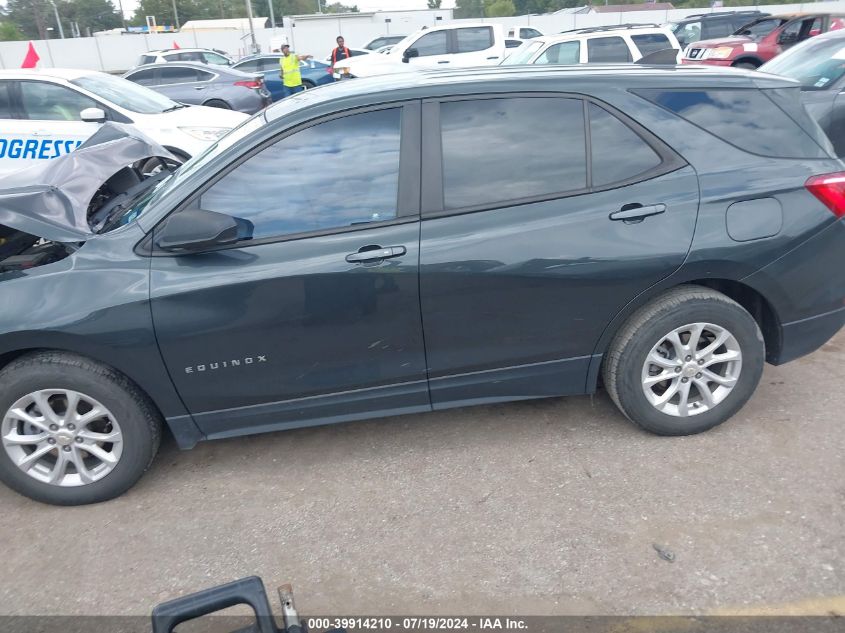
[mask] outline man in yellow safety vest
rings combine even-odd
[[[284,44],[281,49],[282,55],[280,59],[280,72],[283,83],[283,91],[285,97],[289,96],[304,89],[300,71],[300,61],[310,59],[313,55],[297,55],[290,50],[289,44]]]

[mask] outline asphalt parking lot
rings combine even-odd
[[[150,473],[125,496],[97,506],[64,508],[40,505],[0,487],[0,529],[5,541],[0,585],[0,614],[146,614],[157,602],[246,575],[260,574],[270,587],[289,580],[296,587],[299,611],[310,614],[507,613],[530,614],[635,614],[753,612],[790,604],[803,613],[828,613],[840,607],[845,589],[845,395],[842,388],[845,334],[840,334],[814,355],[780,368],[767,367],[760,387],[750,403],[732,422],[705,434],[687,438],[659,438],[640,431],[622,418],[605,395],[516,403],[293,431],[203,444],[184,454],[167,441]],[[675,554],[673,563],[660,557],[654,545]]]

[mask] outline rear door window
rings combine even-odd
[[[583,103],[580,99],[546,97],[526,98],[518,97],[442,102],[440,112],[442,135],[444,205],[447,210],[507,203],[526,198],[547,196],[586,189],[587,184],[586,149]],[[483,148],[478,144],[478,139],[486,139]]]
[[[594,38],[587,40],[588,63],[623,63],[632,61],[631,53],[624,39],[620,37],[604,37],[602,38]]]
[[[186,67],[180,67],[168,66],[160,69],[160,84],[164,85],[193,82],[197,80],[198,73],[197,69]]]
[[[493,35],[491,27],[474,27],[470,28],[459,28],[455,30],[457,49],[456,53],[464,53],[485,50],[493,46]]]
[[[764,156],[786,158],[829,158],[827,148],[818,143],[783,110],[765,91],[752,89],[671,90],[645,89],[634,92],[676,114],[722,140],[745,151]],[[793,100],[798,104],[798,96],[794,93]],[[779,95],[772,95],[781,100]]]
[[[672,44],[664,34],[657,33],[651,34],[639,34],[630,36],[632,40],[643,56],[656,51],[673,48]]]
[[[703,21],[702,35],[702,39],[711,39],[724,37],[731,34],[734,29],[732,22],[727,18],[714,18]]]

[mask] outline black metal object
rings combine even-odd
[[[227,608],[238,605],[247,605],[252,608],[255,618],[255,624],[239,629],[237,633],[307,633],[305,626],[301,623],[295,609],[292,591],[290,585],[284,585],[279,588],[284,623],[282,628],[278,628],[272,612],[264,585],[260,577],[252,576],[207,589],[157,605],[152,611],[152,633],[172,633],[178,625],[188,621],[213,614]]]

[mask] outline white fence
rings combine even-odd
[[[41,60],[38,67],[69,67],[121,72],[135,65],[140,55],[146,51],[172,47],[175,41],[180,47],[203,47],[223,49],[238,58],[248,52],[250,40],[249,31],[191,31],[173,34],[131,35],[33,41]],[[451,10],[432,11],[381,12],[356,16],[333,17],[325,16],[303,16],[294,20],[285,17],[285,28],[256,30],[256,39],[263,51],[269,51],[271,41],[287,38],[297,53],[312,53],[320,60],[329,54],[337,35],[344,35],[348,46],[360,46],[376,36],[387,34],[408,34],[425,25],[434,26],[450,21]],[[541,15],[486,19],[481,21],[506,25],[531,25],[547,34],[577,28],[629,23],[663,23],[696,13],[708,12],[702,9],[678,9],[666,11],[639,11],[611,13]],[[756,9],[772,13],[845,11],[845,0],[837,1],[782,5],[761,5]],[[28,42],[1,42],[0,47],[0,68],[19,68],[27,50]]]

